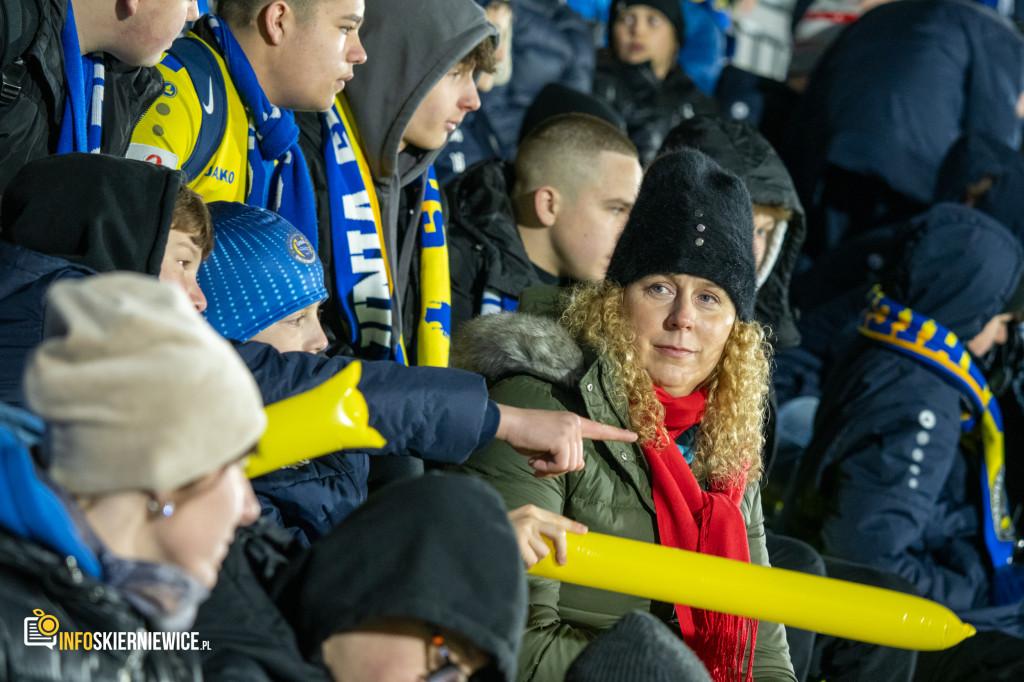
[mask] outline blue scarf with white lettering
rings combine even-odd
[[[938,374],[953,381],[970,400],[981,419],[983,452],[981,488],[986,511],[983,523],[985,543],[995,572],[994,591],[998,603],[1012,603],[1024,596],[1024,587],[1014,573],[1013,556],[1016,533],[1009,511],[1009,503],[1005,487],[1003,423],[998,403],[985,378],[957,336],[936,321],[888,297],[876,286],[872,291],[869,309],[865,313],[859,332],[865,336],[912,358]],[[961,425],[965,431],[973,430],[976,422],[973,418],[966,418]]]
[[[394,282],[381,234],[382,222],[370,171],[358,142],[351,112],[344,97],[339,96],[331,110],[321,115],[322,135],[330,206],[334,273],[340,307],[351,329],[349,343],[358,348],[361,358],[394,359],[404,364],[414,360],[419,366],[447,366],[450,345],[451,301],[448,256],[438,184],[432,166],[428,171],[421,212],[419,242],[421,308],[416,333],[416,358],[408,358],[403,339],[393,339],[393,310]]]
[[[209,25],[216,38],[233,82],[251,118],[249,130],[248,159],[252,175],[252,181],[246,204],[275,211],[299,229],[316,249],[317,243],[317,227],[315,201],[311,178],[298,142],[299,130],[291,111],[280,109],[269,102],[244,52],[225,23],[216,17],[211,15]]]
[[[57,154],[76,152],[99,153],[101,144],[105,69],[102,54],[81,55],[75,20],[72,5],[68,1],[66,22],[62,30],[61,36],[67,88],[64,104],[64,110],[57,148]]]

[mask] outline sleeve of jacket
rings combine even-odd
[[[596,631],[574,627],[561,621],[559,606],[560,582],[528,575],[529,599],[529,613],[520,656],[520,682],[561,679],[571,663],[596,635]],[[554,479],[540,479],[534,478],[525,458],[502,441],[496,440],[482,450],[474,453],[463,466],[464,471],[482,477],[498,490],[510,510],[529,504],[564,515],[567,486],[571,485],[573,474]],[[503,404],[535,409],[566,410],[565,406],[552,396],[548,385],[529,377],[516,377],[497,384],[491,393],[493,399]]]
[[[391,361],[362,361],[362,372],[358,387],[367,401],[370,425],[379,431],[388,442],[384,448],[370,453],[411,455],[446,463],[461,463],[474,451],[492,439],[497,428],[496,407],[488,398],[484,379],[472,373],[454,369],[427,367],[407,367]],[[314,388],[343,370],[354,359],[346,357],[326,357],[301,352],[281,353],[269,345],[251,342],[234,345],[257,381],[265,404],[269,405]]]
[[[988,586],[984,570],[973,550],[970,557],[950,550],[959,537],[976,533],[977,518],[966,518],[951,507],[949,481],[962,464],[959,443],[961,432],[958,394],[935,377],[934,382],[905,381],[900,390],[903,396],[930,396],[928,403],[918,399],[915,404],[887,405],[857,415],[860,434],[846,446],[841,432],[837,460],[823,472],[822,495],[835,505],[822,526],[822,540],[827,553],[843,559],[863,562],[900,576],[913,583],[922,595],[956,609],[970,608],[983,598]]]
[[[797,682],[790,657],[789,648],[784,625],[763,620],[758,622],[758,627],[753,666],[753,679],[762,682]],[[756,483],[748,486],[741,502],[741,511],[746,521],[751,565],[771,566],[766,545],[760,486]]]

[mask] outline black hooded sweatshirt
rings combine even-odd
[[[0,400],[24,407],[21,379],[29,352],[43,340],[44,297],[51,283],[61,278],[118,270],[132,271],[158,276],[183,174],[147,163],[94,154],[68,154],[41,158],[26,165],[6,188],[0,208]]]

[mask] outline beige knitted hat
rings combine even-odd
[[[266,424],[261,397],[253,377],[233,348],[205,322],[181,289],[148,276],[119,272],[57,282],[49,291],[46,318],[47,338],[34,352],[25,374],[24,387],[29,405],[47,422],[52,478],[75,494],[99,494],[127,490],[167,491],[182,486],[242,456],[261,436]]]

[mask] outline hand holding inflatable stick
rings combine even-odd
[[[258,445],[256,454],[250,457],[246,467],[247,477],[253,478],[297,462],[346,448],[379,448],[384,446],[386,441],[376,430],[368,425],[369,414],[365,399],[357,388],[361,373],[361,364],[354,360],[344,370],[314,389],[268,406],[265,410],[268,418],[268,425]]]
[[[729,559],[590,532],[584,536],[568,535],[568,560],[564,566],[557,565],[549,554],[530,569],[530,574],[576,584],[779,623],[827,634],[886,646],[920,650],[939,650],[951,647],[976,633],[973,626],[963,623],[951,610],[932,601],[894,591],[782,569],[753,565]]]

